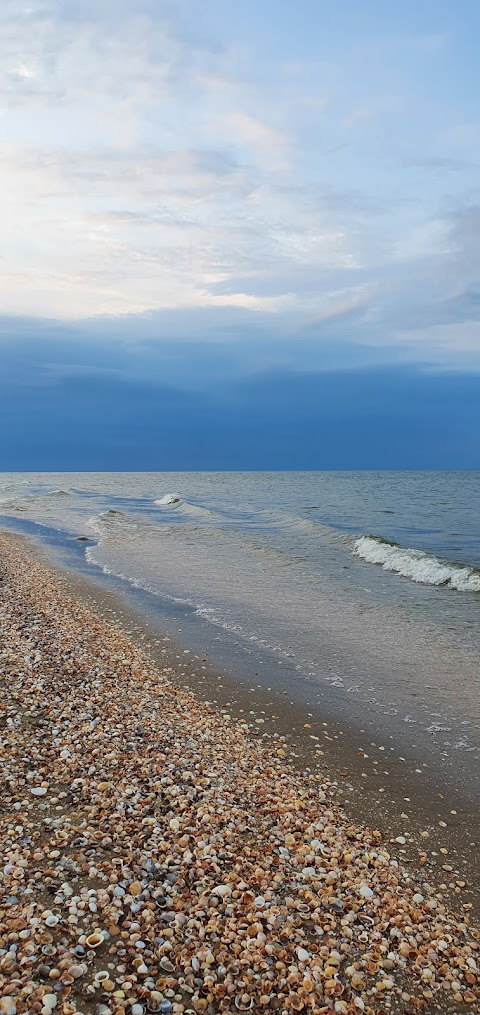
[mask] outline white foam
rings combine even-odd
[[[420,550],[389,543],[372,536],[361,536],[355,543],[354,554],[371,563],[379,564],[386,570],[393,571],[418,583],[447,587],[461,591],[480,592],[480,573],[472,568],[448,563],[443,561]]]
[[[165,495],[161,498],[154,501],[155,504],[159,506],[167,506],[178,503],[182,503],[179,494],[170,493]]]

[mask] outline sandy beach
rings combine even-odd
[[[439,846],[433,865],[429,835],[411,855],[404,856],[405,837],[392,842],[374,813],[345,806],[321,753],[308,766],[295,763],[281,727],[274,738],[262,739],[262,710],[242,718],[221,701],[214,707],[193,693],[192,668],[164,664],[115,622],[100,615],[23,538],[0,536],[0,659],[3,871],[0,882],[0,1014],[28,1012],[97,1015],[245,1011],[373,1013],[479,1011],[478,930],[472,916],[471,887],[449,861],[448,848]]]

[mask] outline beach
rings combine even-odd
[[[428,833],[407,856],[404,835],[392,842],[372,811],[354,819],[325,764],[325,753],[314,740],[308,766],[281,730],[264,738],[267,718],[257,706],[242,714],[193,692],[195,664],[162,665],[145,636],[132,638],[119,618],[103,616],[25,540],[8,534],[0,536],[0,581],[2,759],[2,853],[0,961],[2,1015],[30,1012],[97,1013],[278,1011],[395,1012],[478,1010],[478,930],[472,911],[471,886]]]

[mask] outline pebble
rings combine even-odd
[[[364,1012],[373,1015],[383,1010],[454,1010],[457,1005],[474,1006],[479,998],[479,930],[465,908],[456,917],[430,884],[392,855],[380,832],[353,822],[337,801],[329,775],[293,770],[283,748],[263,745],[245,727],[175,684],[175,673],[162,669],[117,625],[106,621],[70,593],[63,578],[13,535],[0,536],[0,719],[3,725],[0,746],[0,838],[4,863],[0,884],[0,1015],[83,1015],[128,1015],[232,1012]]]

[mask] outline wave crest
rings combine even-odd
[[[177,503],[181,503],[181,498],[178,494],[172,493],[168,493],[161,498],[154,501],[155,505],[162,506],[167,506],[172,505]]]
[[[459,591],[480,592],[480,572],[473,568],[443,561],[420,550],[401,546],[374,536],[362,536],[356,540],[353,552],[357,556],[369,562],[381,565],[385,570],[394,571],[415,582],[438,586],[445,586]]]

